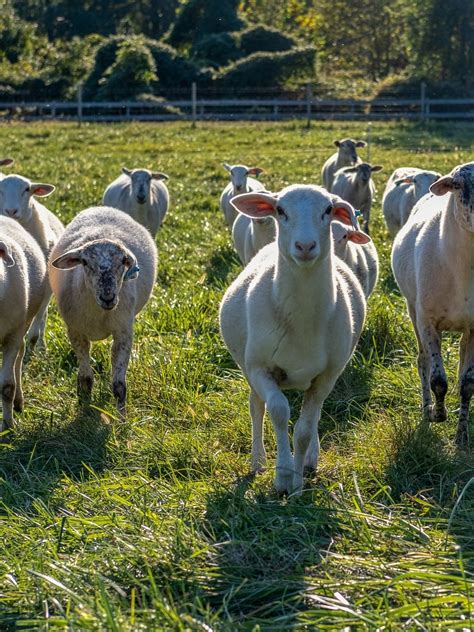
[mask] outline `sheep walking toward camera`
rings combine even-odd
[[[395,170],[390,177],[386,185],[382,200],[382,209],[386,225],[391,237],[394,238],[397,233],[407,221],[415,204],[425,195],[429,193],[430,187],[437,179],[441,177],[440,173],[408,167],[404,167]]]
[[[334,221],[331,226],[334,243],[334,250],[336,255],[347,264],[354,273],[361,285],[365,296],[368,299],[375,287],[377,281],[379,268],[379,261],[377,251],[373,242],[370,237],[360,230],[356,230],[339,222]]]
[[[130,170],[124,167],[121,175],[112,182],[106,189],[104,193],[102,203],[107,206],[116,208],[126,213],[147,229],[154,238],[162,224],[169,207],[169,193],[164,181],[169,178],[166,174],[159,172],[153,172],[146,169],[136,169]]]
[[[254,219],[272,217],[276,224],[277,240],[261,249],[225,293],[220,308],[220,327],[224,342],[250,384],[250,410],[252,421],[252,466],[255,471],[264,466],[266,457],[262,438],[264,409],[268,411],[276,433],[277,451],[275,486],[278,491],[301,492],[304,468],[316,468],[319,452],[318,426],[322,405],[351,356],[359,337],[365,317],[366,303],[360,284],[348,266],[335,256],[330,222],[337,219],[358,229],[355,213],[351,205],[331,195],[320,187],[308,185],[292,185],[275,195],[268,193],[249,193],[237,196],[232,201],[238,211]],[[294,431],[294,459],[291,451],[288,433],[290,407],[282,389],[302,389],[305,393],[300,416]]]
[[[322,168],[321,174],[323,185],[329,192],[332,191],[332,188],[335,172],[343,167],[355,165],[361,162],[357,152],[357,148],[361,148],[366,146],[366,142],[362,140],[347,139],[335,140],[334,143],[338,150],[327,159]]]
[[[252,219],[240,213],[239,213],[233,224],[232,231],[232,236],[235,248],[242,263],[245,265],[266,245],[274,241],[276,234],[275,223],[271,217],[259,219]]]
[[[79,361],[77,388],[80,399],[90,397],[93,385],[93,375],[90,363],[90,342],[112,336],[112,385],[119,412],[125,415],[126,399],[126,374],[131,352],[135,317],[149,300],[155,281],[157,265],[157,253],[154,241],[147,230],[128,215],[116,209],[107,207],[93,207],[80,212],[67,227],[51,254],[49,266],[50,283],[57,300],[59,310],[66,324],[70,341]]]
[[[48,290],[45,258],[35,239],[17,222],[7,217],[0,217],[0,340],[3,356],[1,374],[3,421],[0,425],[1,432],[14,424],[13,410],[21,412],[24,402],[21,377],[23,356],[25,351],[24,338],[30,324],[37,313],[43,301],[44,295]]]
[[[220,198],[220,207],[223,212],[227,226],[232,228],[238,213],[231,203],[231,199],[238,194],[254,191],[261,191],[265,190],[264,185],[254,178],[249,176],[254,176],[258,177],[264,170],[258,167],[248,167],[244,165],[231,165],[227,163],[223,163],[224,168],[230,173],[231,180],[224,189]]]
[[[43,253],[46,263],[53,247],[64,230],[63,224],[57,217],[35,198],[49,196],[55,189],[54,185],[33,182],[26,178],[16,174],[12,174],[0,179],[0,213],[15,220],[30,234],[35,238]],[[35,317],[27,334],[27,348],[30,353],[38,342],[38,347],[45,348],[45,331],[48,307],[51,297],[51,290],[45,292],[43,302]]]
[[[369,229],[370,213],[373,199],[375,194],[375,186],[371,176],[372,173],[381,171],[383,167],[379,165],[372,165],[369,163],[361,162],[356,165],[340,169],[335,173],[332,188],[332,192],[351,204],[357,209],[361,211],[363,218],[363,229],[368,235]]]
[[[438,179],[430,188],[432,195],[424,196],[415,207],[409,219],[396,236],[392,252],[392,266],[396,280],[405,299],[418,342],[418,369],[422,385],[423,412],[430,421],[445,421],[447,414],[445,399],[447,391],[447,379],[441,355],[441,338],[443,330],[461,332],[459,374],[461,404],[459,413],[456,441],[460,446],[468,444],[469,408],[474,389],[474,302],[472,254],[474,250],[474,162],[455,167],[449,174]],[[433,405],[431,390],[436,398]]]

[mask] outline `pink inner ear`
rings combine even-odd
[[[39,187],[34,187],[33,191],[33,195],[39,195],[37,196],[47,195],[50,191],[44,187],[38,186]]]
[[[333,210],[333,218],[339,220],[344,223],[348,225],[353,225],[353,223],[351,215],[347,209],[343,207],[334,207]]]
[[[354,231],[349,234],[348,239],[353,242],[356,243],[361,244],[365,244],[371,242],[370,237],[361,231]]]

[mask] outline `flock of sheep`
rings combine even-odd
[[[355,349],[364,323],[367,301],[376,284],[379,264],[377,252],[369,233],[370,211],[375,188],[370,174],[383,168],[360,160],[356,150],[366,142],[346,139],[335,142],[337,149],[321,169],[324,186],[292,184],[278,193],[269,193],[258,179],[262,169],[223,163],[231,178],[219,201],[244,269],[227,290],[220,305],[220,327],[224,342],[249,383],[252,426],[252,469],[263,468],[266,458],[263,442],[263,417],[266,408],[274,427],[277,443],[275,488],[280,492],[301,493],[305,471],[316,469],[319,453],[318,425],[322,406]],[[164,173],[124,168],[121,175],[106,188],[101,205],[81,211],[66,228],[36,197],[45,197],[55,189],[52,185],[32,182],[22,176],[0,174],[0,252],[1,302],[0,335],[3,352],[2,379],[3,429],[13,426],[13,409],[21,411],[23,404],[21,376],[25,346],[30,354],[37,343],[43,345],[48,305],[53,292],[78,361],[77,389],[81,401],[89,401],[94,380],[90,364],[90,342],[112,336],[112,385],[119,412],[125,414],[127,369],[131,353],[134,318],[150,298],[156,276],[157,257],[155,237],[170,204]],[[440,344],[443,329],[463,332],[460,349],[460,408],[457,438],[459,446],[468,443],[469,406],[474,384],[474,162],[455,167],[448,176],[415,168],[398,168],[388,180],[382,202],[387,228],[394,239],[392,262],[394,274],[407,303],[419,345],[418,367],[422,385],[424,414],[431,421],[446,420],[445,396],[448,385],[442,362]],[[287,432],[291,409],[282,390],[291,388],[304,391],[303,405],[293,433],[293,454]],[[7,158],[0,165],[13,163]]]

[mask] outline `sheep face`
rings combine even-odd
[[[456,201],[455,208],[455,215],[462,227],[474,233],[474,162],[455,167],[450,174],[439,179],[430,187],[430,191],[437,195],[443,195],[448,192],[452,193]]]
[[[85,286],[92,292],[98,305],[105,310],[112,310],[116,308],[119,302],[119,297],[123,282],[138,277],[138,268],[136,258],[128,249],[113,241],[104,239],[90,242],[79,248],[67,252],[52,262],[53,267],[66,270],[81,265],[83,270]]]
[[[160,180],[169,178],[166,174],[159,172],[152,172],[146,169],[138,169],[130,170],[123,167],[122,172],[130,178],[131,184],[131,195],[134,201],[136,201],[139,205],[150,204],[151,200],[150,188],[152,180]]]
[[[341,159],[347,164],[354,164],[358,161],[357,148],[366,146],[366,142],[361,140],[345,139],[340,140],[335,140],[334,145],[338,148],[338,152]]]
[[[246,192],[247,190],[247,176],[258,176],[263,170],[257,167],[248,167],[244,165],[236,165],[232,166],[227,163],[224,163],[224,167],[230,174],[234,195]]]
[[[349,242],[364,244],[371,242],[371,238],[363,232],[359,230],[355,230],[346,225],[345,225],[338,221],[332,221],[331,228],[334,244],[334,252],[339,258],[344,259],[346,254],[347,246]]]
[[[441,177],[441,174],[433,172],[422,172],[413,176],[413,182],[415,193],[415,198],[417,201],[429,192],[431,186],[435,181]]]
[[[21,176],[15,175],[8,175],[0,181],[0,214],[14,218],[21,223],[26,223],[31,219],[32,211],[30,200],[33,195],[41,197],[47,196],[54,191],[55,186],[48,184],[35,183]]]
[[[301,267],[311,267],[319,260],[324,258],[329,254],[331,246],[330,229],[331,221],[336,218],[358,230],[358,226],[354,210],[350,204],[330,195],[322,188],[310,185],[293,185],[282,190],[279,194],[259,193],[249,193],[234,197],[231,202],[239,212],[256,219],[271,215],[277,222],[277,238],[280,254],[287,260]]]

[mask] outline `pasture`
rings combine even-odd
[[[93,347],[94,407],[86,416],[76,408],[76,363],[62,322],[52,305],[46,335],[48,352],[34,355],[24,374],[25,410],[0,448],[0,629],[142,630],[470,629],[474,584],[474,487],[463,490],[474,473],[473,455],[455,450],[458,337],[447,336],[443,344],[449,383],[447,424],[422,425],[415,337],[389,267],[390,241],[381,217],[380,203],[385,181],[395,166],[412,165],[448,173],[454,165],[472,160],[474,125],[458,124],[381,123],[371,126],[371,161],[385,166],[375,177],[378,193],[372,216],[372,234],[381,256],[381,273],[358,349],[325,405],[320,426],[321,453],[319,470],[299,498],[278,498],[271,485],[272,468],[253,479],[248,476],[251,440],[247,385],[220,340],[216,315],[221,294],[240,269],[217,203],[228,178],[221,161],[263,167],[262,181],[273,191],[293,182],[320,183],[320,169],[336,137],[366,138],[367,126],[361,123],[314,123],[308,131],[301,122],[244,124],[150,124],[82,125],[59,123],[10,124],[0,127],[1,155],[15,157],[14,171],[58,187],[46,203],[65,222],[85,207],[100,202],[103,191],[124,166],[158,169],[169,174],[170,210],[157,240],[161,258],[154,297],[138,318],[129,375],[128,421],[117,420],[110,385],[109,341]],[[265,441],[271,464],[276,450],[270,423],[265,424]],[[300,395],[291,396],[296,411]]]

